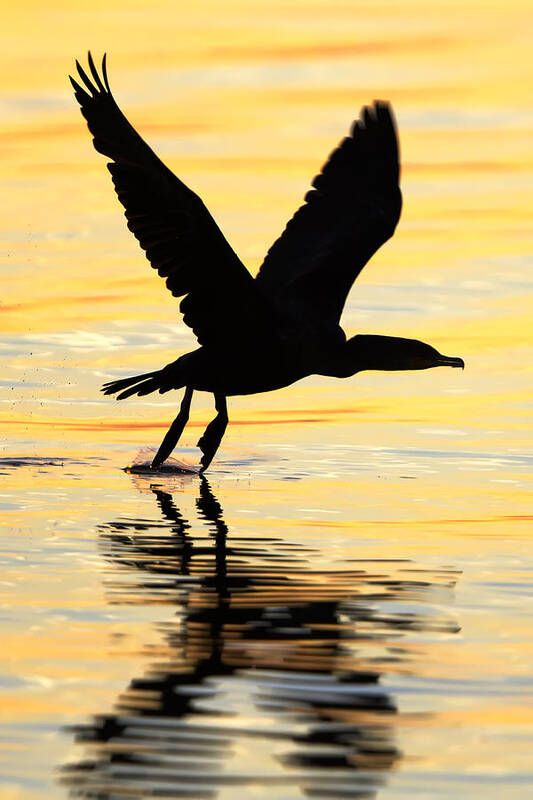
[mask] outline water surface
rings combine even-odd
[[[393,2],[225,3],[205,0],[186,10],[168,2],[47,5],[30,0],[5,12],[6,44],[2,51],[0,129],[6,202],[1,224],[2,256],[0,415],[5,433],[0,459],[2,633],[0,795],[7,798],[114,797],[363,797],[388,798],[524,797],[531,780],[531,475],[531,403],[530,312],[532,296],[530,211],[532,111],[528,104],[530,8],[520,0],[488,4]],[[367,373],[343,382],[313,377],[275,394],[231,400],[229,432],[206,480],[181,474],[131,475],[122,469],[158,445],[176,411],[177,395],[114,403],[97,392],[101,382],[161,366],[194,345],[192,334],[177,319],[175,302],[149,268],[126,228],[102,159],[95,153],[64,76],[87,48],[110,53],[110,77],[124,111],[169,165],[203,198],[252,272],[305,193],[310,180],[365,101],[390,98],[397,112],[402,147],[404,210],[396,235],[361,273],[342,318],[346,331],[417,337],[465,360],[468,369],[396,374]],[[196,439],[213,414],[211,397],[199,394],[177,457],[197,464]]]

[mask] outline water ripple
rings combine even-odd
[[[226,787],[264,797],[283,787],[283,797],[372,797],[403,756],[395,743],[396,689],[383,686],[384,676],[401,676],[417,656],[403,641],[418,631],[452,635],[459,629],[442,604],[452,590],[457,576],[451,569],[429,571],[406,560],[352,560],[342,569],[323,569],[323,552],[279,538],[231,534],[208,482],[202,477],[196,507],[200,528],[183,516],[170,493],[157,485],[150,486],[158,511],[158,518],[120,518],[99,528],[99,546],[112,571],[106,583],[109,603],[175,606],[175,616],[158,625],[164,643],[146,649],[150,662],[142,676],[133,679],[110,711],[75,729],[76,740],[87,749],[87,757],[63,767],[62,778],[76,797],[124,796],[215,797]]]

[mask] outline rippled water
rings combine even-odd
[[[287,796],[300,796],[302,790],[317,796],[357,796],[380,785],[402,755],[395,742],[394,725],[398,707],[394,697],[399,685],[381,686],[380,679],[389,672],[401,675],[412,659],[403,641],[407,634],[457,633],[458,627],[437,605],[447,601],[456,576],[454,570],[431,571],[406,560],[345,559],[338,567],[325,569],[322,551],[285,538],[230,531],[208,481],[202,477],[195,502],[197,519],[190,523],[175,504],[173,494],[153,484],[139,489],[152,492],[155,509],[152,518],[121,518],[100,527],[100,545],[105,558],[123,569],[107,584],[111,603],[160,603],[177,606],[174,617],[157,624],[162,640],[143,675],[135,678],[117,700],[116,713],[103,716],[78,731],[78,739],[92,744],[92,758],[68,769],[69,781],[86,792],[123,791],[142,796],[148,786],[152,792],[185,790],[203,795],[265,781],[268,795],[276,785]]]
[[[224,6],[205,0],[187,9],[168,2],[56,6],[30,1],[5,12],[6,44],[0,55],[0,136],[7,201],[3,214],[0,413],[5,435],[0,456],[0,630],[3,642],[0,681],[0,797],[10,800],[70,797],[353,798],[521,798],[532,781],[531,666],[531,389],[530,324],[532,295],[530,214],[532,113],[525,98],[531,73],[529,4],[393,3],[228,1]],[[94,153],[64,76],[87,48],[110,53],[110,76],[123,109],[174,170],[201,195],[252,271],[301,200],[310,179],[364,102],[377,96],[391,99],[397,112],[402,146],[404,209],[397,233],[359,277],[342,319],[347,331],[415,336],[465,360],[467,369],[398,374],[367,373],[342,382],[313,377],[278,393],[231,400],[229,432],[206,479],[175,470],[151,475],[123,471],[129,463],[146,461],[177,411],[178,396],[113,403],[97,391],[103,381],[157,367],[192,347],[192,334],[176,318],[176,306],[129,237],[102,160]],[[176,458],[188,465],[199,463],[195,441],[213,414],[211,397],[200,394]]]
[[[315,447],[287,459],[285,446],[264,448],[262,457],[221,460],[209,479],[180,475],[135,475],[122,472],[116,459],[3,459],[9,514],[19,502],[19,522],[4,539],[3,588],[18,603],[4,606],[3,629],[12,636],[5,687],[11,698],[4,730],[4,774],[23,796],[61,795],[64,790],[85,797],[153,796],[274,797],[471,796],[481,791],[493,796],[518,796],[529,777],[529,714],[523,699],[530,690],[527,598],[531,575],[522,540],[528,530],[527,514],[468,513],[446,495],[446,460],[461,464],[466,456],[384,452],[370,467],[367,453],[358,451],[366,467],[355,471],[345,448],[332,445],[318,456]],[[530,465],[512,459],[506,468],[528,480]],[[490,476],[502,468],[485,456],[478,461]],[[381,484],[380,496],[369,497],[369,485]],[[438,486],[439,495],[424,506]]]

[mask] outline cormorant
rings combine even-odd
[[[364,108],[347,136],[334,150],[279,239],[270,248],[255,280],[238,258],[200,198],[163,164],[123,115],[110,91],[104,54],[100,76],[89,51],[88,60],[92,81],[76,60],[82,85],[69,76],[93,139],[95,149],[111,159],[107,165],[130,228],[152,264],[175,297],[185,296],[180,305],[184,322],[192,328],[201,346],[157,371],[106,383],[101,390],[106,394],[119,393],[117,399],[186,387],[180,409],[151,464],[157,469],[173,451],[186,424],[194,390],[213,392],[217,414],[197,443],[202,451],[201,470],[207,469],[218,448],[228,423],[226,397],[275,390],[312,374],[347,378],[363,370],[424,369],[439,366],[464,367],[463,359],[443,356],[432,346],[414,339],[361,334],[348,339],[339,324],[346,297],[359,272],[380,246],[392,236],[400,216],[402,198],[399,183],[399,150],[395,123],[390,104],[379,100]]]

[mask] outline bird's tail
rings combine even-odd
[[[127,378],[115,380],[105,383],[101,390],[106,396],[120,392],[116,399],[121,400],[133,395],[144,396],[155,391],[162,393],[174,388],[180,388],[180,385],[173,385],[168,381],[168,377],[164,375],[165,370],[159,370],[153,372],[142,374]]]

